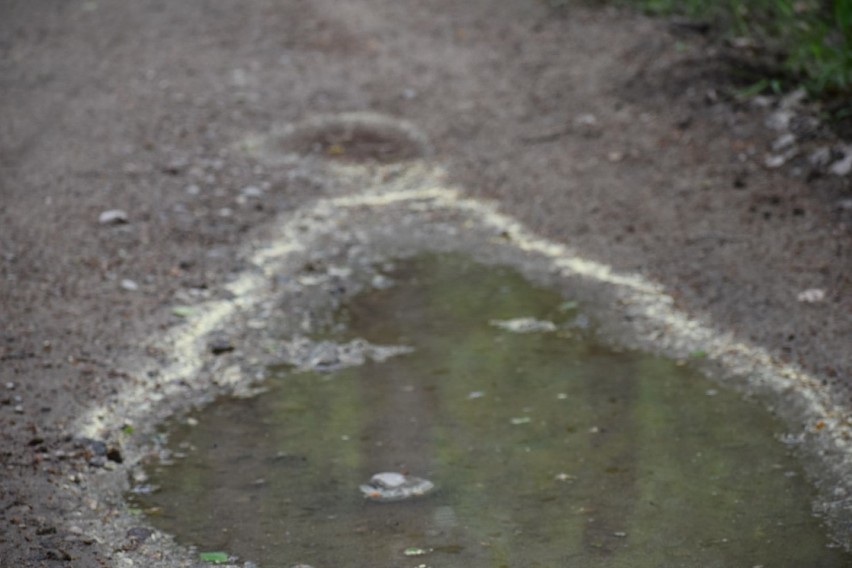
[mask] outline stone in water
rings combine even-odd
[[[388,502],[404,500],[425,495],[434,489],[434,484],[428,480],[393,472],[384,472],[373,475],[368,483],[359,487],[366,499],[381,502]]]

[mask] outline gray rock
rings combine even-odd
[[[409,476],[394,472],[384,472],[373,475],[368,483],[360,486],[361,491],[366,499],[378,502],[391,502],[405,500],[426,495],[436,487],[431,481],[413,476]]]
[[[791,133],[787,133],[777,138],[772,144],[771,147],[773,152],[780,152],[794,145],[796,141],[796,136]]]
[[[839,176],[848,176],[852,170],[852,148],[847,147],[843,158],[834,162],[829,168],[830,173]]]
[[[356,339],[344,344],[327,341],[315,342],[305,337],[298,337],[284,343],[284,351],[282,355],[284,360],[303,371],[333,371],[342,368],[361,365],[369,361],[381,362],[391,357],[412,352],[413,348],[405,346],[387,346],[373,345],[362,339]]]
[[[826,146],[818,149],[811,153],[808,158],[808,161],[811,166],[818,169],[825,168],[830,163],[832,155],[831,149]]]

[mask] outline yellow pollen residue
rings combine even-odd
[[[385,219],[390,215],[424,215],[438,209],[463,217],[462,225],[487,230],[504,236],[503,245],[543,258],[555,272],[564,276],[578,276],[612,287],[618,300],[665,336],[676,356],[684,357],[691,351],[700,350],[719,363],[732,375],[748,377],[757,384],[769,385],[779,392],[791,389],[815,420],[820,419],[820,430],[833,431],[836,445],[848,449],[849,428],[839,420],[827,420],[840,415],[841,411],[820,388],[819,381],[795,365],[779,363],[764,348],[739,340],[729,333],[721,332],[705,321],[677,309],[662,285],[637,274],[621,272],[606,264],[583,257],[567,245],[541,237],[518,220],[503,212],[493,202],[465,197],[462,191],[441,183],[447,174],[440,168],[420,161],[404,167],[374,171],[359,165],[331,166],[332,175],[352,180],[368,179],[373,183],[361,192],[317,200],[281,218],[268,242],[252,244],[243,255],[254,267],[225,286],[233,299],[210,301],[194,306],[192,314],[163,337],[156,335],[146,342],[170,353],[170,362],[152,379],[140,368],[127,370],[139,379],[135,386],[125,387],[110,403],[93,406],[78,422],[77,429],[82,436],[96,437],[119,428],[124,415],[142,412],[174,390],[180,382],[193,383],[204,365],[206,336],[227,323],[238,311],[251,309],[275,293],[270,281],[277,274],[286,273],[288,261],[311,250],[324,236],[333,235],[355,210],[373,212]]]

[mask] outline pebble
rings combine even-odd
[[[851,151],[845,155],[845,157],[835,162],[829,167],[829,171],[833,174],[837,176],[845,176],[849,175],[852,170],[852,151]]]
[[[771,114],[766,121],[766,126],[771,129],[778,131],[787,130],[794,116],[794,113],[786,109],[782,109]]]
[[[14,408],[14,412],[19,414],[23,414],[24,413],[24,409],[22,405],[16,405]]]
[[[248,197],[262,197],[264,192],[257,186],[252,185],[246,187],[241,190],[241,195]]]
[[[121,282],[121,288],[128,291],[134,291],[138,290],[139,286],[136,282],[130,279],[123,279]]]
[[[132,527],[126,531],[126,536],[127,538],[136,540],[140,542],[145,541],[153,535],[153,530],[145,527]]]
[[[796,142],[796,138],[794,134],[790,133],[786,133],[778,138],[772,143],[771,148],[773,152],[779,152],[793,146]]]
[[[177,157],[172,159],[167,163],[162,168],[164,172],[173,175],[177,175],[183,171],[189,164],[188,160],[184,157]]]
[[[783,165],[787,160],[784,155],[768,155],[765,160],[764,163],[766,167],[772,169],[777,168]]]
[[[374,501],[383,502],[398,501],[425,495],[434,489],[434,484],[428,480],[393,472],[382,472],[372,476],[369,483],[359,486],[365,498]]]
[[[389,288],[393,285],[393,281],[381,274],[378,274],[373,277],[371,281],[371,285],[375,288],[381,290]]]
[[[581,114],[575,118],[575,122],[577,125],[588,126],[592,126],[597,124],[597,119],[595,115],[587,113],[588,114]]]
[[[818,303],[824,301],[826,296],[825,290],[816,288],[812,288],[803,291],[798,294],[797,299],[799,302],[808,303]]]
[[[218,355],[233,351],[235,347],[228,339],[222,338],[215,338],[210,341],[208,346],[211,353],[215,355]]]
[[[831,159],[831,149],[828,147],[821,147],[809,155],[808,160],[812,167],[818,168],[822,168],[827,166]]]
[[[126,224],[129,220],[128,215],[125,211],[117,209],[103,211],[99,216],[98,220],[101,225],[111,225]]]
[[[538,320],[531,317],[524,317],[506,320],[492,320],[489,322],[491,325],[510,332],[517,333],[550,332],[557,330],[556,326],[553,322],[542,320]]]

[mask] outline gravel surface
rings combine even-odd
[[[778,364],[797,365],[844,411],[826,419],[832,424],[852,420],[852,248],[852,148],[815,119],[818,109],[796,96],[739,100],[729,77],[739,55],[683,28],[612,9],[554,6],[533,0],[401,3],[389,0],[100,1],[5,0],[0,7],[0,348],[0,566],[65,566],[169,565],[169,542],[152,547],[149,529],[127,525],[119,501],[93,499],[89,484],[114,497],[122,483],[94,480],[98,472],[124,468],[125,448],[81,438],[74,425],[89,409],[139,381],[123,361],[164,356],[141,341],[176,328],[200,300],[228,299],[224,284],[252,270],[245,251],[275,230],[275,222],[321,198],[334,198],[362,190],[358,176],[329,176],[320,164],[374,163],[380,175],[396,175],[385,165],[416,157],[441,166],[444,183],[475,199],[488,199],[543,237],[569,246],[582,256],[661,284],[678,309],[767,351]],[[112,535],[93,537],[81,519],[109,520],[118,517]],[[229,357],[239,346],[233,337],[216,337],[210,345],[213,356]]]

